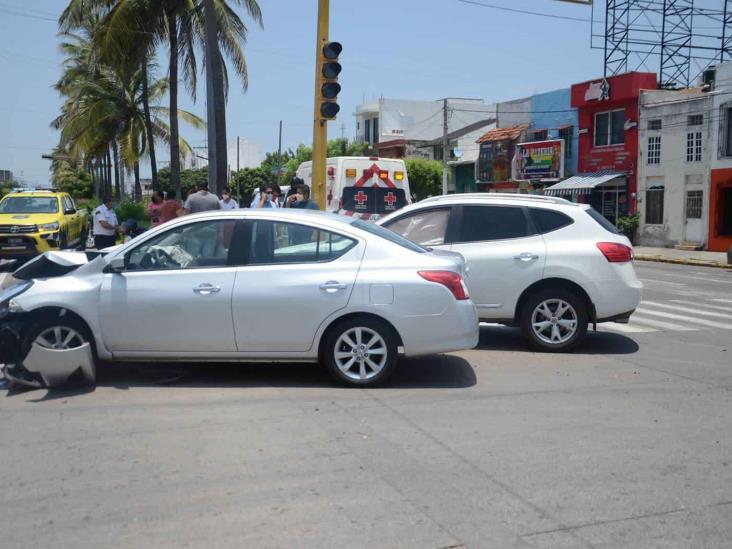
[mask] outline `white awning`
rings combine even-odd
[[[595,173],[579,174],[546,188],[544,192],[548,195],[559,195],[575,193],[582,194],[588,194],[597,187],[604,186],[614,186],[624,184],[626,173],[614,172],[597,172]]]

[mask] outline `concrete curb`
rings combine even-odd
[[[698,259],[673,258],[665,256],[660,256],[644,255],[634,255],[634,260],[644,261],[665,263],[687,265],[711,267],[727,269],[732,269],[732,265],[722,263],[715,261],[698,260]]]

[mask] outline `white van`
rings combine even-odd
[[[406,167],[404,161],[400,159],[369,157],[333,157],[326,160],[326,210],[349,216],[358,216],[366,220],[375,221],[407,205],[412,203]],[[296,173],[312,190],[312,161],[301,163]]]

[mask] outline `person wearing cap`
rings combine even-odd
[[[186,200],[183,209],[183,215],[185,215],[221,209],[218,197],[213,194],[208,192],[208,182],[202,181],[197,186],[197,192],[190,194]]]

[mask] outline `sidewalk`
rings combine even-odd
[[[636,260],[661,262],[691,265],[706,266],[726,268],[732,268],[732,266],[727,264],[727,254],[722,252],[696,251],[690,251],[678,250],[671,248],[659,248],[636,246],[634,249],[634,256]]]

